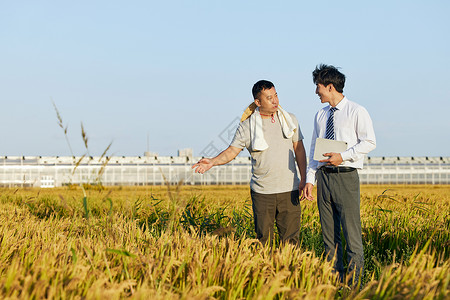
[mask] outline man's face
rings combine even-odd
[[[325,85],[318,83],[320,84],[316,84],[316,90],[315,92],[319,97],[321,101],[321,103],[329,103],[331,99],[332,94],[331,93],[331,84],[327,85],[329,86],[323,86]]]
[[[260,94],[256,100],[255,101],[256,105],[259,107],[260,111],[261,114],[265,114],[269,115],[274,113],[277,111],[279,103],[277,92],[276,93],[275,87],[270,88],[272,89],[266,89],[260,92]]]

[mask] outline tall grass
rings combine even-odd
[[[47,298],[118,299],[214,299],[391,299],[395,298],[428,299],[446,299],[450,297],[449,235],[450,187],[397,187],[384,193],[385,187],[362,187],[362,214],[366,267],[362,289],[349,289],[338,282],[330,264],[322,258],[321,230],[315,203],[302,202],[301,246],[286,245],[273,248],[261,246],[254,236],[248,187],[196,187],[180,186],[169,192],[166,187],[130,188],[109,188],[102,190],[86,190],[86,195],[71,189],[41,190],[37,189],[0,189],[0,298],[37,299]],[[83,204],[82,197],[90,199],[87,209]]]
[[[86,159],[93,160],[93,158],[90,153],[88,141],[89,141],[88,135],[84,127],[83,122],[81,122],[81,136],[85,150],[85,151],[77,160],[74,153],[69,139],[68,130],[68,124],[64,125],[64,122],[60,112],[57,107],[53,99],[52,102],[56,115],[58,125],[63,131],[65,139],[73,159],[74,167],[72,172],[72,176],[74,175],[76,170],[81,163]],[[98,162],[102,162],[101,168],[97,171],[94,170],[90,179],[88,183],[80,186],[83,191],[85,187],[92,187],[93,184],[99,188],[103,188],[102,185],[101,178],[105,170],[105,169],[111,158],[111,156],[107,156],[107,154],[110,149],[112,145],[112,140],[109,145],[105,149],[99,158]],[[87,201],[86,196],[83,201],[85,202]]]

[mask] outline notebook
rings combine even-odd
[[[343,152],[347,150],[347,142],[333,140],[321,138],[316,139],[314,155],[313,159],[318,161],[323,160],[328,158],[323,156],[324,153],[334,152],[339,153]]]

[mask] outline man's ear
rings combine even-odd
[[[335,88],[333,84],[331,83],[329,84],[328,84],[326,88],[327,88],[328,91],[331,92],[335,91]]]
[[[259,107],[261,106],[261,101],[258,99],[254,99],[254,103]]]

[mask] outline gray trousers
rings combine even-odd
[[[256,235],[260,242],[264,244],[268,242],[271,243],[274,235],[274,226],[275,220],[281,242],[288,242],[296,245],[299,241],[299,236],[301,216],[301,208],[299,200],[299,191],[297,190],[290,192],[271,194],[263,194],[255,192],[251,190],[252,205],[253,211]]]
[[[326,255],[328,260],[332,259],[336,252],[335,270],[339,272],[342,281],[344,277],[343,252],[341,238],[341,226],[343,231],[346,243],[347,257],[349,264],[347,269],[348,273],[354,272],[350,284],[356,284],[363,271],[364,265],[364,256],[361,231],[360,208],[360,193],[359,176],[356,170],[344,173],[328,173],[322,168],[317,171],[317,190],[318,206]]]

